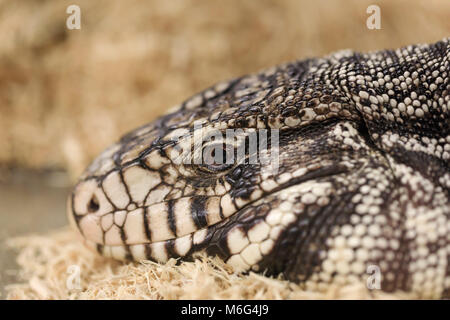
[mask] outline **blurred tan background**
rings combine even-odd
[[[335,50],[350,48],[363,51],[395,47],[420,42],[433,42],[450,35],[450,0],[330,1],[269,1],[265,0],[201,1],[187,0],[151,1],[28,0],[24,1],[0,0],[0,166],[5,168],[66,169],[73,179],[103,149],[125,132],[152,120],[171,106],[215,82],[247,73],[289,60],[326,54]],[[65,25],[67,16],[66,9],[72,3],[81,7],[81,30],[68,30]],[[381,7],[381,30],[368,30],[366,26],[367,8],[372,3]]]

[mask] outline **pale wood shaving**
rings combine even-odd
[[[68,229],[61,229],[45,235],[32,235],[8,240],[8,245],[19,250],[17,261],[20,267],[19,274],[23,282],[7,286],[7,299],[14,299],[403,299],[412,298],[406,293],[389,294],[378,291],[368,291],[363,284],[344,287],[331,286],[326,292],[317,292],[305,291],[299,285],[277,278],[270,278],[260,274],[250,273],[246,275],[237,274],[219,258],[211,258],[201,254],[192,262],[186,262],[176,265],[176,260],[172,259],[164,265],[148,261],[140,263],[123,263],[104,258],[84,247],[77,239],[74,233]],[[81,271],[81,290],[68,290],[66,283],[69,276],[68,268],[73,265],[79,266]]]

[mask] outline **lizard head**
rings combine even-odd
[[[88,246],[109,257],[120,259],[165,261],[172,257],[189,257],[200,249],[223,257],[228,263],[241,270],[268,270],[275,273],[283,272],[289,280],[306,281],[313,287],[336,280],[341,283],[361,280],[368,266],[377,265],[385,274],[383,288],[408,290],[415,283],[419,289],[422,284],[398,259],[425,246],[433,249],[433,259],[416,259],[424,274],[434,260],[444,262],[439,274],[445,274],[446,228],[433,227],[436,222],[444,226],[448,218],[449,160],[448,109],[448,61],[442,58],[448,50],[447,42],[432,46],[408,47],[398,51],[378,52],[363,55],[345,51],[323,58],[290,63],[214,86],[190,98],[171,112],[131,132],[103,152],[85,171],[69,197],[68,206],[69,218]],[[442,286],[432,294],[441,294]]]
[[[352,119],[352,107],[335,92],[309,89],[300,90],[301,69],[296,69],[294,65],[288,64],[277,69],[215,85],[185,102],[174,111],[124,136],[121,140],[104,151],[85,171],[70,197],[69,217],[88,245],[95,248],[105,255],[121,259],[152,259],[164,261],[171,256],[184,256],[210,243],[212,231],[231,221],[235,216],[272,195],[303,181],[345,170],[344,166],[334,163],[325,148],[317,148],[316,138],[326,133],[337,117]],[[246,227],[265,225],[264,219],[256,219]],[[314,198],[323,205],[328,201],[325,193]],[[318,190],[325,187],[327,183],[319,185]],[[265,232],[271,228],[259,226]],[[319,123],[328,123],[320,128]]]

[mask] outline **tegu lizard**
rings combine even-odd
[[[449,72],[450,47],[449,38],[432,44],[407,46],[399,49],[362,53],[345,50],[323,57],[290,62],[255,73],[216,84],[186,100],[167,114],[127,134],[103,152],[85,171],[69,197],[68,206],[69,218],[88,246],[105,256],[125,260],[152,260],[163,262],[171,258],[190,259],[195,252],[203,250],[212,255],[218,255],[237,270],[283,274],[286,279],[304,284],[306,288],[323,290],[332,284],[344,285],[367,280],[373,270],[379,272],[380,288],[388,292],[400,290],[414,293],[420,297],[449,297],[450,293],[450,169],[450,138],[449,125],[450,95]],[[217,161],[215,151],[207,162],[203,150],[212,145],[232,154],[255,132],[271,131],[270,137],[253,140],[256,147],[243,147],[243,159],[229,163]],[[211,132],[224,134],[228,130],[237,131],[240,139],[211,139]],[[276,161],[249,161],[256,153],[276,155]],[[192,139],[201,132],[201,140]]]

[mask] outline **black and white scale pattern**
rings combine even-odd
[[[83,174],[68,201],[69,218],[88,246],[109,257],[135,260],[150,259],[163,262],[173,257],[187,259],[200,250],[219,255],[238,270],[266,271],[270,274],[283,273],[287,279],[303,283],[307,289],[322,290],[333,284],[342,285],[366,281],[368,266],[376,266],[381,272],[381,289],[389,292],[399,290],[411,292],[420,297],[450,297],[450,169],[450,134],[449,130],[450,90],[449,76],[450,38],[428,45],[412,45],[398,49],[364,53],[340,51],[323,58],[295,61],[215,85],[183,102],[170,113],[128,134],[101,154]],[[195,121],[202,121],[202,131],[240,129],[244,138],[259,129],[279,129],[279,169],[275,174],[268,164],[239,163],[231,165],[180,164],[177,147],[191,147]]]

